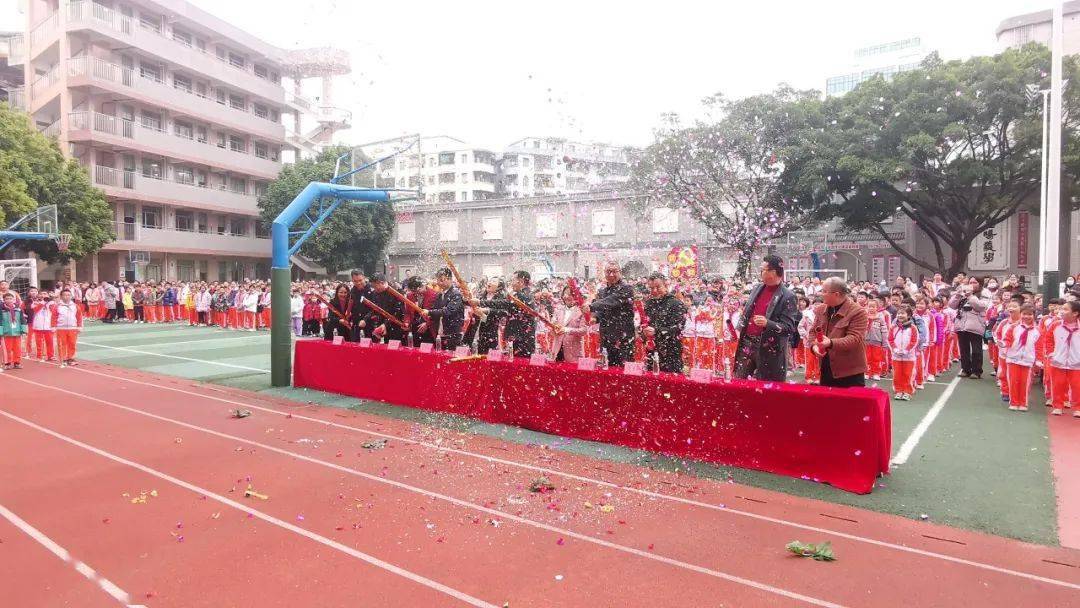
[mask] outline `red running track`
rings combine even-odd
[[[1036,546],[730,484],[712,482],[368,415],[311,406],[170,378],[93,365],[62,369],[34,362],[22,371],[0,375],[0,506],[24,522],[30,533],[0,516],[0,572],[17,572],[11,591],[22,606],[82,606],[140,604],[148,606],[504,606],[807,605],[828,606],[1075,605],[1080,593],[1080,552]],[[833,542],[839,561],[823,564],[787,555],[782,547],[793,540]],[[543,494],[529,492],[528,485],[545,471],[557,489]],[[71,556],[67,562],[48,550],[36,537],[49,538]],[[234,419],[228,414],[238,406],[253,410],[250,418]],[[243,498],[249,484],[269,499]],[[76,571],[72,560],[92,569],[94,579]],[[376,438],[388,440],[381,450],[362,447]],[[100,585],[101,578],[114,583],[112,596]]]

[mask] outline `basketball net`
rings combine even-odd
[[[53,240],[55,241],[57,248],[60,252],[64,252],[68,251],[72,238],[72,234],[68,234],[58,234],[53,236]]]

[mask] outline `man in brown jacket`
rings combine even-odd
[[[850,296],[847,284],[839,277],[830,277],[822,283],[821,296],[824,302],[815,308],[815,321],[812,329],[814,337],[813,351],[821,357],[821,386],[840,387],[865,386],[865,373],[867,369],[865,339],[868,323],[867,314]]]

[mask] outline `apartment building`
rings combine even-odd
[[[414,137],[408,138],[397,138],[360,146],[360,150],[372,160],[377,160],[407,148],[405,153],[379,163],[376,169],[376,183],[356,184],[384,188],[418,189],[422,187],[425,201],[430,203],[483,200],[495,197],[498,164],[496,154],[491,151],[472,147],[461,140],[450,136]]]
[[[57,138],[62,148],[86,167],[93,183],[104,191],[113,210],[115,241],[79,262],[74,273],[81,280],[147,279],[230,280],[269,275],[270,231],[257,220],[257,197],[278,174],[286,136],[281,114],[289,112],[281,79],[285,66],[282,51],[181,0],[29,0],[27,8],[28,27],[24,37],[11,41],[10,64],[23,64],[26,88],[13,94],[43,132]]]
[[[399,156],[379,163],[375,186],[421,189],[426,203],[468,202],[487,199],[558,195],[588,192],[596,188],[617,187],[628,182],[634,149],[602,144],[587,144],[559,138],[534,137],[517,140],[499,152],[470,145],[460,139],[444,135],[431,137],[403,137],[358,146],[372,160],[381,159],[399,150],[408,150]]]
[[[634,149],[606,144],[577,142],[562,138],[546,137],[528,137],[512,142],[505,148],[502,158],[500,178],[500,193],[513,197],[540,196],[587,192],[595,188],[619,186],[629,181],[631,166],[634,160]]]
[[[893,40],[859,48],[853,52],[852,61],[842,74],[826,78],[826,92],[828,96],[842,95],[854,89],[858,84],[879,75],[888,80],[898,73],[917,69],[925,58],[933,52],[920,37],[915,36],[899,40]]]
[[[1037,42],[1050,47],[1052,30],[1052,10],[1045,10],[1018,15],[1004,19],[994,31],[1000,49],[1020,47],[1028,43]],[[1063,3],[1063,51],[1067,55],[1080,53],[1080,1],[1074,0]]]

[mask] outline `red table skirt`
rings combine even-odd
[[[389,350],[383,346],[334,345],[322,340],[297,341],[293,385],[394,404],[461,415],[489,422],[509,424],[560,436],[591,440],[828,483],[850,492],[869,493],[877,476],[888,471],[891,448],[891,410],[887,393],[877,389],[836,389],[805,385],[744,381],[697,383],[677,374],[625,376],[620,369],[581,371],[567,364],[529,365],[527,359],[510,362],[473,361],[448,364],[448,353],[422,353],[414,349]]]

